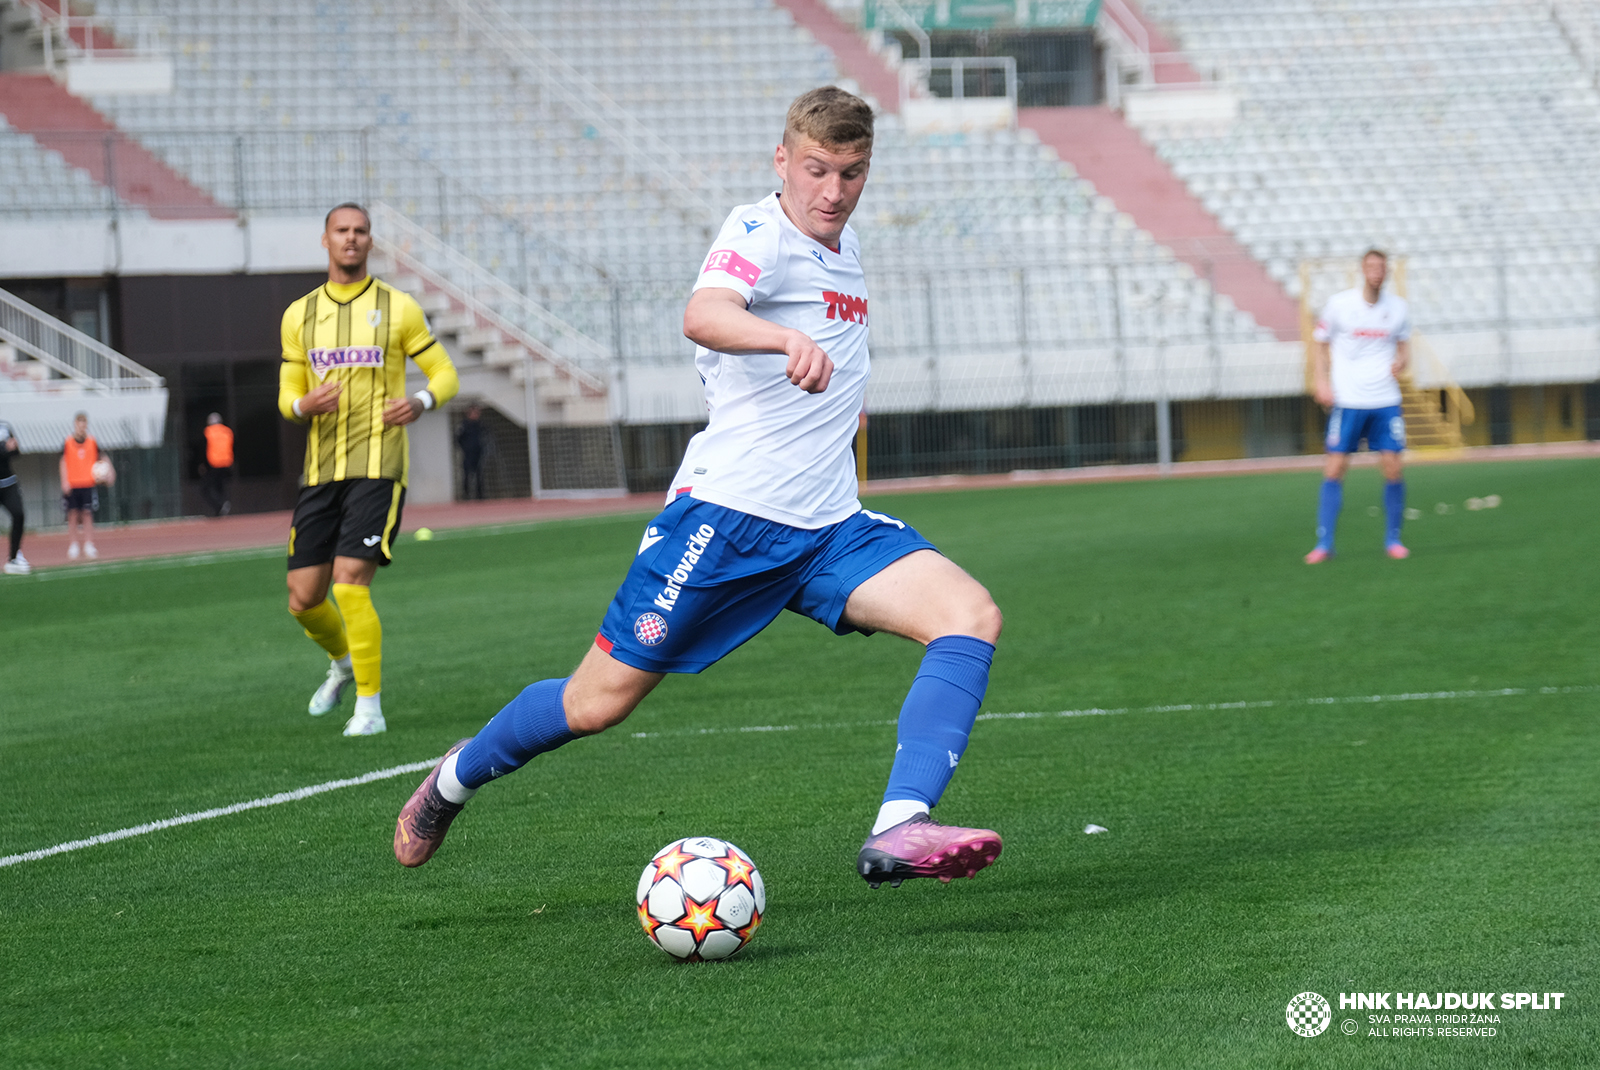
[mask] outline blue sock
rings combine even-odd
[[[987,686],[995,646],[975,637],[957,635],[941,637],[930,642],[899,716],[897,750],[883,801],[916,800],[933,807],[942,795],[964,751]]]
[[[569,678],[539,681],[527,687],[498,713],[457,756],[456,777],[467,788],[475,788],[517,769],[539,754],[555,749],[576,738],[567,725],[562,698]]]
[[[1387,482],[1384,488],[1384,503],[1387,517],[1386,538],[1386,546],[1400,543],[1400,533],[1404,515],[1405,495],[1405,482],[1401,481]]]
[[[1334,545],[1334,535],[1342,505],[1342,480],[1324,480],[1321,486],[1318,515],[1317,540],[1317,547],[1332,552]]]

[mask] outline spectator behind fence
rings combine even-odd
[[[234,432],[224,423],[220,413],[213,412],[208,415],[204,434],[206,443],[204,460],[200,469],[203,496],[218,516],[229,515],[231,508],[227,486],[234,463]]]
[[[88,434],[88,417],[84,411],[74,416],[73,433],[66,438],[60,464],[60,475],[64,509],[70,538],[68,557],[75,560],[80,556],[79,531],[83,538],[82,553],[92,560],[99,555],[93,540],[93,515],[98,509],[98,485],[109,485],[114,482],[115,473],[109,459],[102,454],[95,439]]]
[[[485,432],[481,422],[481,407],[475,404],[469,407],[465,418],[457,431],[456,440],[462,452],[463,476],[463,498],[474,498],[481,499],[485,497],[482,472],[485,441]]]

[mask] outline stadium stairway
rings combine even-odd
[[[1410,450],[1443,451],[1460,450],[1464,444],[1461,429],[1462,421],[1472,422],[1471,410],[1463,411],[1459,400],[1453,410],[1445,407],[1438,389],[1420,389],[1408,373],[1401,378],[1402,398],[1402,413],[1405,421],[1406,447]]]
[[[1297,305],[1248,250],[1232,237],[1120,114],[1106,107],[1034,107],[1019,109],[1018,125],[1032,130],[1066,162],[1160,244],[1168,247],[1212,287],[1284,341],[1300,337]],[[817,40],[832,49],[841,68],[886,111],[899,111],[898,74],[821,0],[778,0]],[[1186,64],[1163,63],[1156,66],[1157,81],[1197,81],[1199,76]],[[1158,29],[1140,16],[1151,36],[1152,51],[1170,51]]]
[[[13,129],[30,136],[41,146],[56,153],[102,185],[111,186],[120,201],[145,208],[154,219],[230,219],[234,214],[173,170],[87,103],[76,97],[47,74],[0,72],[0,112]]]

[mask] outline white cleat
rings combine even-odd
[[[16,557],[7,562],[4,567],[4,573],[8,575],[27,575],[31,573],[31,565],[23,555],[19,552]]]
[[[69,545],[68,552],[68,556],[69,560],[77,560],[80,555],[80,548],[78,542],[73,542]]]
[[[386,723],[381,713],[366,715],[359,714],[352,717],[345,727],[342,734],[347,737],[366,736],[380,734],[386,731]]]
[[[342,669],[337,663],[331,662],[326,678],[311,698],[307,708],[311,716],[321,716],[331,711],[339,705],[344,689],[353,682],[353,671]]]
[[[84,554],[89,559],[97,559],[98,555],[97,548],[93,542],[86,542],[84,546]]]

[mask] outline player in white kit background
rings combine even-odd
[[[922,644],[926,653],[901,710],[896,751],[881,805],[856,866],[871,888],[909,878],[970,876],[996,860],[1002,841],[992,830],[936,825],[929,816],[960,761],[985,692],[1002,616],[986,590],[904,522],[861,507],[851,449],[870,371],[868,294],[856,233],[848,226],[869,172],[874,122],[869,105],[841,89],[823,86],[792,103],[774,161],[782,190],[730,214],[705,259],[685,312],[684,332],[694,342],[709,409],[709,426],[690,441],[663,511],[645,529],[636,556],[585,658],[569,678],[538,681],[515,698],[472,739],[459,742],[415,791],[397,819],[394,852],[403,865],[423,865],[435,852],[462,806],[480,787],[542,753],[622,722],[668,672],[700,672],[755,635],[785,609],[808,616],[840,634],[887,632]]]
[[[1365,439],[1369,449],[1379,453],[1379,465],[1384,478],[1385,552],[1396,560],[1410,556],[1400,537],[1406,503],[1401,454],[1406,442],[1399,381],[1408,364],[1411,327],[1407,302],[1383,288],[1388,266],[1386,254],[1373,248],[1362,256],[1363,285],[1333,295],[1325,305],[1312,335],[1316,344],[1314,396],[1318,404],[1331,408],[1326,439],[1327,454],[1319,504],[1316,546],[1304,557],[1308,564],[1321,563],[1333,555],[1335,532],[1343,501],[1343,482],[1351,456]]]

